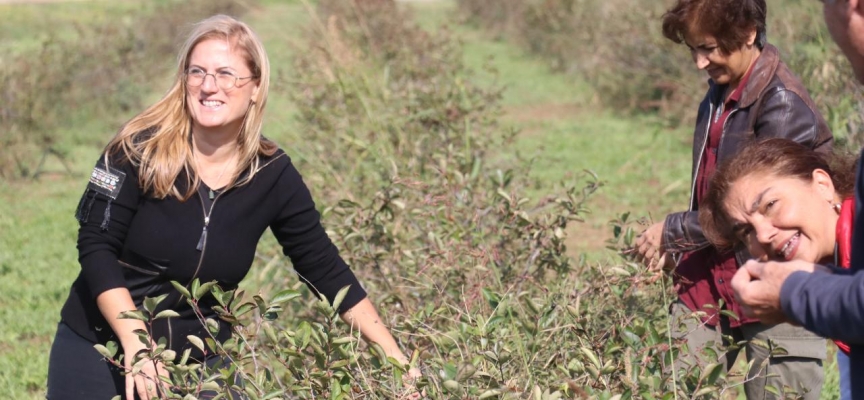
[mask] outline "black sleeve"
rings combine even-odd
[[[88,186],[79,202],[76,217],[80,223],[77,244],[82,275],[94,300],[100,294],[110,289],[127,286],[125,280],[117,261],[122,250],[128,229],[137,210],[141,192],[139,188],[137,170],[133,164],[124,157],[115,157],[109,160],[107,165],[101,156],[89,178]]]
[[[338,308],[340,313],[347,311],[366,297],[366,293],[349,267],[339,255],[338,250],[327,235],[320,222],[320,215],[316,209],[310,193],[298,171],[289,161],[279,178],[277,191],[282,207],[275,221],[271,223],[270,227],[283,249],[284,254],[290,258],[297,272],[313,292],[324,294],[332,304],[337,293],[344,287],[350,285],[349,292]]]
[[[694,251],[709,246],[710,243],[705,236],[699,223],[698,211],[687,211],[683,212],[672,213],[666,216],[663,231],[663,246],[665,251],[677,253]]]

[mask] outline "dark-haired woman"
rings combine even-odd
[[[853,193],[855,178],[855,164],[851,157],[834,157],[831,164],[822,155],[789,140],[776,138],[750,144],[736,156],[721,166],[712,179],[712,185],[705,197],[700,210],[700,222],[707,237],[718,248],[746,247],[751,255],[761,261],[782,261],[800,260],[823,265],[835,265],[846,269],[850,266],[855,207]],[[841,399],[850,399],[848,359],[850,348],[846,343],[835,341],[838,346],[838,363],[840,367]]]
[[[728,337],[738,340],[760,339],[746,346],[746,358],[756,361],[745,384],[746,395],[752,399],[768,396],[766,386],[809,390],[806,398],[818,398],[822,380],[822,360],[825,356],[824,341],[803,329],[787,325],[768,326],[746,318],[730,318],[719,311],[726,310],[743,315],[732,294],[730,282],[739,265],[750,257],[746,252],[717,251],[706,239],[698,220],[698,210],[716,166],[736,154],[745,142],[757,138],[781,137],[793,140],[819,152],[830,152],[833,142],[831,133],[803,86],[781,60],[777,49],[766,43],[766,5],[764,0],[679,0],[663,17],[663,34],[670,40],[687,45],[697,67],[709,74],[708,91],[698,109],[694,139],[691,200],[687,211],[669,214],[664,220],[649,227],[637,239],[637,254],[644,263],[652,265],[663,259],[677,261],[674,277],[679,298],[671,307],[675,336],[688,344],[689,351],[677,361],[675,369],[713,361],[701,351],[712,344],[719,345]],[[788,353],[782,357],[757,344],[763,342],[780,344]],[[722,352],[715,350],[728,369],[735,360],[737,350]]]

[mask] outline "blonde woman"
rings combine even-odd
[[[288,156],[275,144],[262,136],[262,119],[267,100],[270,71],[267,56],[260,40],[246,24],[228,16],[215,16],[197,23],[179,53],[175,81],[164,97],[125,124],[107,146],[95,167],[75,215],[80,223],[78,246],[81,269],[64,306],[49,362],[48,399],[107,399],[120,395],[129,400],[161,395],[166,388],[159,386],[157,376],[166,372],[149,362],[139,374],[123,375],[92,349],[94,344],[114,340],[121,344],[127,371],[134,355],[146,347],[133,331],[149,328],[141,321],[117,318],[122,312],[142,308],[143,298],[167,295],[157,311],[172,309],[180,316],[153,321],[151,337],[168,339],[169,347],[179,352],[190,347],[197,362],[209,362],[186,338],[188,334],[206,338],[207,333],[171,281],[189,285],[193,280],[216,281],[225,290],[234,289],[249,271],[258,241],[266,229],[270,228],[300,275],[313,291],[323,294],[332,302],[340,288],[351,287],[338,309],[343,319],[357,328],[368,341],[379,343],[389,355],[406,364],[407,360],[357,280],[324,231],[310,193]],[[204,317],[215,317],[213,296],[206,296],[199,301]],[[216,317],[221,324],[217,339],[224,340],[230,336],[230,325]],[[417,377],[420,373],[413,368],[410,375]]]

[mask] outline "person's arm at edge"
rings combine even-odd
[[[864,344],[864,271],[859,271],[853,275],[830,274],[822,272],[811,273],[800,271],[790,274],[781,287],[780,300],[782,310],[789,319],[811,331],[825,337],[841,340],[855,344]]]

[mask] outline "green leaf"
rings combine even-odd
[[[275,295],[271,301],[271,303],[276,304],[280,304],[294,299],[301,296],[300,292],[295,290],[290,289],[286,289],[279,292]]]
[[[693,398],[698,398],[698,397],[710,394],[715,393],[717,392],[717,388],[713,386],[706,386],[708,387],[704,387],[697,391],[693,394]],[[767,391],[767,386],[766,389]]]
[[[204,343],[199,337],[192,335],[187,335],[187,340],[194,346],[203,352],[206,352],[204,345]]]
[[[180,317],[180,314],[173,310],[164,310],[160,312],[154,317],[154,320],[159,319]]]
[[[278,338],[271,324],[262,324],[263,329],[267,338],[269,339],[271,343],[276,344],[280,343],[279,342]]]
[[[211,288],[217,284],[218,283],[214,280],[203,284],[199,286],[195,291],[194,289],[195,298],[199,299],[203,297],[209,293]]]
[[[149,297],[145,297],[143,304],[144,304],[144,308],[147,312],[151,314],[155,311],[158,306],[169,294],[163,294],[154,298]]]
[[[148,332],[146,330],[142,329],[137,329],[132,332],[138,336],[140,342],[145,345],[149,349],[151,345],[150,336]]]
[[[253,299],[255,303],[258,308],[258,311],[259,315],[264,315],[266,311],[266,305],[263,298],[258,295],[254,295]]]
[[[124,311],[119,314],[118,319],[134,319],[146,322],[150,319],[141,311],[137,310],[131,310],[129,311]]]
[[[211,318],[208,318],[205,322],[208,330],[211,334],[216,335],[217,335],[220,329],[219,323],[215,320]]]
[[[591,363],[598,369],[601,368],[601,364],[598,359],[594,352],[589,349],[586,347],[580,347],[579,349],[582,354],[586,356]]]
[[[164,350],[161,354],[161,358],[166,361],[172,361],[176,359],[176,352],[172,350],[168,349],[170,350]]]
[[[459,391],[460,387],[459,383],[457,381],[453,380],[445,380],[443,383],[444,388],[449,392],[451,393],[455,393]]]
[[[722,363],[711,363],[706,366],[703,369],[698,381],[704,385],[712,385],[716,379],[719,375],[719,371],[722,370]],[[713,375],[713,380],[710,379]]]
[[[200,286],[200,282],[198,278],[194,279],[191,285],[190,291],[193,295],[197,293]],[[193,296],[193,298],[197,299],[198,298],[197,296]]]
[[[178,364],[183,365],[187,364],[189,358],[191,354],[191,350],[190,348],[186,348],[183,353],[180,361]]]
[[[339,290],[339,291],[335,297],[332,306],[333,309],[339,309],[339,307],[346,296],[347,295],[350,288],[350,285],[348,285]]]
[[[278,390],[266,394],[262,399],[263,400],[267,400],[272,399],[283,396],[286,392],[283,390]]]
[[[226,296],[226,292],[225,292],[218,286],[214,286],[211,290],[212,294],[217,301],[223,308],[227,306],[227,303],[230,299],[230,294]]]
[[[461,365],[457,373],[455,380],[459,382],[462,382],[474,376],[477,370],[473,364],[465,362]]]
[[[111,352],[107,347],[100,344],[95,344],[94,347],[102,356],[106,358],[111,359],[114,357],[115,353]]]
[[[484,287],[481,291],[485,300],[489,303],[489,307],[496,308],[501,301],[501,296],[487,288]]]
[[[255,304],[251,303],[252,302],[247,302],[242,304],[234,310],[234,313],[233,313],[235,317],[239,317],[245,314],[256,307]]]
[[[295,339],[295,343],[297,343],[297,347],[301,349],[305,349],[309,344],[312,327],[307,321],[302,321],[299,326],[297,330]]]
[[[739,317],[735,312],[728,310],[721,310],[719,313],[722,315],[726,316],[729,318],[736,320],[736,321],[741,319]]]
[[[621,332],[621,337],[626,343],[632,347],[637,346],[641,340],[640,336],[635,333],[629,329],[625,328]]]
[[[189,291],[182,285],[176,281],[171,280],[173,281],[170,282],[172,286],[186,298],[191,298],[191,295]]]

